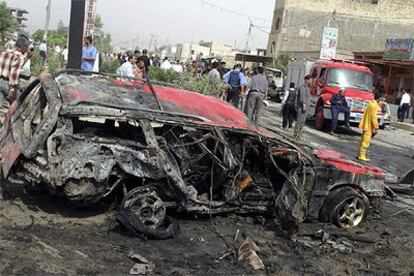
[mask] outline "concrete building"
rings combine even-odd
[[[95,30],[96,9],[97,5],[97,0],[86,0],[85,17],[85,25],[84,23],[85,28],[84,35],[87,36],[93,35]]]
[[[268,42],[267,55],[276,57],[281,53],[287,53],[297,58],[319,58],[323,27],[327,26],[339,28],[339,33],[336,58],[353,58],[353,52],[358,51],[368,52],[373,51],[384,51],[386,38],[405,38],[414,36],[414,4],[412,0],[294,0],[277,0],[274,12],[272,27]]]
[[[237,51],[228,45],[222,45],[215,41],[207,42],[202,41],[198,44],[192,43],[181,43],[174,46],[170,46],[166,54],[169,58],[173,58],[177,60],[185,61],[190,60],[197,60],[209,58],[215,58],[222,59],[228,57],[232,57],[234,58]]]
[[[10,8],[11,15],[15,18],[17,22],[19,27],[21,28],[25,28],[27,27],[24,23],[24,21],[27,21],[27,19],[25,16],[25,14],[29,14],[27,13],[29,12],[23,9],[17,8]]]

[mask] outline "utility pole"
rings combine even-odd
[[[70,69],[80,69],[81,67],[82,50],[83,42],[84,27],[85,17],[85,11],[86,5],[85,0],[71,0],[71,9],[69,31],[69,39],[68,54],[69,52],[67,68]]]
[[[51,0],[48,0],[48,4],[46,8],[46,17],[45,21],[44,36],[43,38],[46,42],[48,33],[50,19],[51,9]]]
[[[249,41],[251,34],[253,26],[254,26],[252,21],[250,21],[249,28],[247,36],[246,43],[244,51],[245,56],[247,54]],[[245,67],[245,63],[246,63],[244,56],[243,58],[243,68]]]
[[[148,49],[149,53],[151,50],[151,49],[153,41],[155,35],[154,34],[150,34],[150,41]]]

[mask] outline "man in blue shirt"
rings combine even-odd
[[[94,63],[96,59],[97,51],[96,47],[92,45],[93,40],[91,36],[87,36],[85,44],[86,44],[83,48],[82,58],[81,69],[87,71],[93,71]]]
[[[239,107],[240,100],[240,96],[244,96],[245,89],[247,82],[245,75],[241,72],[242,65],[237,63],[234,67],[234,69],[224,75],[224,82],[230,86],[226,93],[226,101],[230,103],[237,108]]]
[[[330,133],[333,134],[336,130],[338,117],[340,113],[344,113],[345,117],[345,127],[350,128],[349,124],[350,116],[350,109],[348,105],[348,103],[345,97],[345,88],[340,88],[339,93],[333,95],[330,101],[331,105],[331,110],[332,118],[331,129]]]

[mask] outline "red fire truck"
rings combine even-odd
[[[334,60],[318,60],[314,62],[307,61],[291,62],[288,67],[288,72],[286,82],[286,87],[293,81],[297,88],[304,83],[304,76],[310,74],[314,80],[314,84],[311,89],[311,105],[308,113],[315,116],[315,122],[317,129],[322,129],[328,125],[328,123],[332,118],[330,104],[330,100],[333,94],[337,94],[341,87],[346,88],[346,97],[351,110],[350,119],[350,123],[360,123],[364,110],[367,104],[374,98],[373,89],[373,75],[371,71],[364,63],[352,61],[332,59]],[[380,127],[384,124],[384,118],[380,112],[378,115]],[[345,117],[342,112],[338,118],[338,123],[344,123]]]

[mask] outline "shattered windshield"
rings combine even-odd
[[[373,81],[372,80],[372,75],[368,73],[354,70],[338,68],[328,70],[327,86],[350,88],[358,89],[366,91],[372,92]]]

